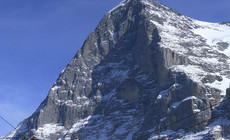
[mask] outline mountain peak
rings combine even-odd
[[[182,16],[181,14],[174,10],[158,2],[150,0],[125,0],[122,2],[117,6],[111,10],[110,9],[109,15],[112,12],[117,13],[115,12],[123,9],[127,9],[139,10],[139,14],[140,13],[142,12],[149,13],[144,15],[153,16],[153,14],[158,15],[156,16],[161,17],[162,14],[167,13],[168,13],[166,17],[168,17],[171,13],[175,13],[178,16]],[[144,10],[145,11],[141,11],[140,9]]]
[[[123,1],[114,8],[110,11],[112,11],[118,8],[119,7],[123,7],[132,6],[133,7],[135,5],[153,5],[158,3],[159,4],[161,3],[150,0],[125,0]]]
[[[103,18],[96,28],[88,37],[73,59],[61,73],[49,92],[47,97],[41,104],[35,113],[21,123],[18,127],[20,131],[30,136],[34,135],[52,139],[74,139],[75,135],[82,139],[159,139],[163,138],[175,139],[183,137],[186,139],[187,132],[201,132],[199,135],[211,137],[208,133],[216,130],[215,121],[211,128],[208,121],[213,115],[212,105],[217,106],[220,101],[224,98],[230,80],[229,73],[230,60],[229,45],[230,27],[225,25],[201,22],[182,15],[167,7],[151,0],[125,0],[103,17]],[[214,108],[222,111],[226,109],[224,105]],[[223,129],[218,129],[218,133],[215,136],[221,135]],[[11,132],[15,137],[19,137],[19,133]],[[202,132],[208,127],[208,131]],[[52,128],[52,132],[48,130]],[[170,135],[166,134],[170,131]]]

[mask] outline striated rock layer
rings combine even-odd
[[[229,67],[230,61],[230,26],[226,24],[209,23],[198,21],[180,14],[173,10],[156,2],[149,0],[125,0],[105,15],[95,30],[91,33],[75,56],[59,76],[59,77],[50,90],[47,97],[33,114],[18,125],[19,130],[29,136],[33,135],[49,139],[73,139],[77,135],[81,140],[108,139],[114,140],[121,139],[131,139],[135,140],[146,139],[208,139],[227,138],[230,131],[230,125],[228,112],[230,103],[224,102],[230,95],[226,96],[226,91],[230,81],[230,71]],[[12,131],[8,136],[20,137],[19,133]]]

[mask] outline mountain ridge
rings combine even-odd
[[[219,39],[213,42],[213,37],[205,36],[204,31],[219,33],[219,31],[230,30],[227,26],[217,24],[202,22],[189,18],[162,5],[160,3],[149,0],[125,0],[111,11],[106,14],[95,30],[91,33],[75,56],[59,76],[59,77],[50,90],[48,96],[41,104],[32,116],[25,120],[18,126],[19,130],[29,135],[35,135],[52,139],[73,139],[76,135],[83,139],[138,139],[142,138],[147,139],[157,139],[165,137],[165,132],[162,128],[193,113],[200,112],[200,113],[175,125],[168,126],[165,130],[176,131],[175,135],[170,136],[169,138],[182,138],[187,136],[187,131],[182,132],[178,131],[192,124],[212,118],[213,112],[210,106],[221,101],[225,96],[226,83],[230,82],[228,75],[229,61],[229,54],[225,51],[229,49],[228,33],[222,34],[223,40]],[[196,125],[189,131],[198,132],[204,130],[209,123],[205,122],[198,126]],[[18,136],[19,134],[12,132],[10,135]],[[205,108],[210,108],[205,111],[200,111]],[[203,137],[207,134],[202,133]]]

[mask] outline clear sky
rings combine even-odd
[[[62,70],[73,57],[91,31],[96,27],[103,15],[123,0],[36,0],[0,0],[0,115],[5,118],[15,126],[21,121],[33,113],[39,105],[45,98],[50,88]],[[185,15],[204,21],[215,22],[230,21],[230,0],[225,0],[218,1],[214,0],[194,0],[190,1],[186,0],[158,0],[162,3],[172,8]],[[0,136],[4,135],[12,129],[4,122],[0,118]]]

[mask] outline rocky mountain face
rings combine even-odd
[[[59,77],[50,90],[47,97],[41,104],[37,110],[31,116],[20,123],[17,128],[23,133],[29,136],[33,135],[49,139],[58,139],[63,140],[73,139],[77,135],[80,140],[109,139],[113,140],[122,139],[144,140],[165,139],[208,139],[229,138],[230,130],[230,124],[228,111],[230,111],[230,105],[228,101],[230,94],[228,89],[226,95],[226,90],[229,86],[230,80],[230,71],[229,67],[230,63],[230,26],[227,24],[222,24],[202,22],[185,16],[157,2],[150,0],[125,0],[105,15],[97,27],[89,36],[82,47],[67,66],[61,73]],[[20,133],[13,131],[8,136],[20,137]]]

